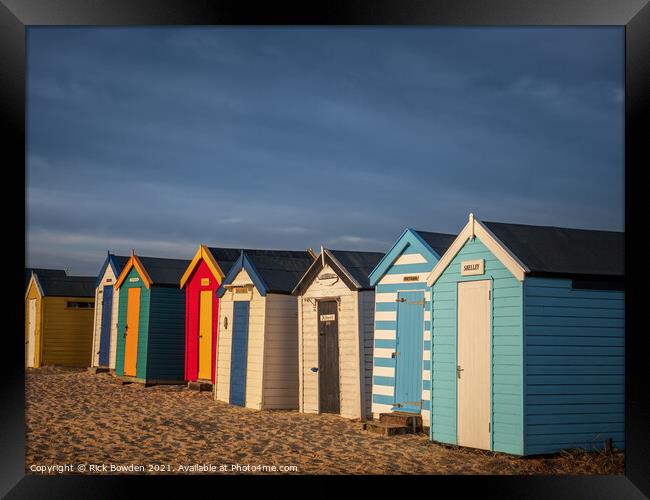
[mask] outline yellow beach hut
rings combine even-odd
[[[46,272],[32,271],[25,296],[25,366],[30,367],[39,367],[45,365],[56,365],[80,367],[89,366],[92,348],[95,286],[96,277],[70,276],[62,272]]]

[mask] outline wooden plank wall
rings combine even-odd
[[[263,373],[262,404],[262,409],[298,409],[298,335],[297,298],[291,295],[277,294],[266,294]]]

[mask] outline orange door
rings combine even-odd
[[[199,366],[198,379],[211,380],[212,374],[212,331],[213,327],[212,308],[212,291],[200,291],[200,310],[199,315],[200,319],[199,332]]]
[[[125,335],[124,370],[124,375],[136,377],[136,372],[138,345],[139,312],[140,306],[140,288],[128,288],[127,317]]]

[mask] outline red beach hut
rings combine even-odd
[[[185,380],[189,383],[215,383],[215,368],[218,330],[218,316],[219,298],[215,295],[222,281],[241,253],[239,249],[214,248],[201,245],[181,279],[180,284],[181,289],[185,287],[186,297],[186,315]]]

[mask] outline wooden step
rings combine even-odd
[[[392,412],[388,413],[381,413],[378,420],[383,423],[400,425],[408,427],[413,431],[418,432],[422,431],[422,419],[420,414],[416,414],[404,412]]]
[[[190,381],[187,385],[188,389],[192,390],[196,390],[200,392],[205,391],[210,391],[213,389],[213,385],[211,383],[205,382],[196,382]]]
[[[391,423],[382,422],[378,421],[363,422],[363,430],[374,433],[386,436],[391,436],[401,434],[407,434],[412,432],[411,428],[403,425]]]

